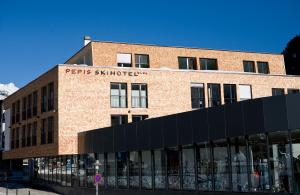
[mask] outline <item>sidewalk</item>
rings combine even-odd
[[[30,193],[30,195],[57,195],[56,193],[45,191],[39,190],[28,188],[25,186],[21,184],[17,184],[11,183],[8,186],[8,195],[29,195],[29,191]],[[3,183],[0,187],[0,195],[6,195],[6,187],[3,186]]]

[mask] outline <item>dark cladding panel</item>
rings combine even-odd
[[[125,132],[125,128],[124,125],[118,125],[114,126],[114,136],[115,152],[122,151],[127,151],[126,146]]]
[[[226,129],[226,137],[242,136],[245,135],[245,131],[244,126],[242,111],[242,105],[239,103],[230,103],[232,104],[225,105],[225,111]]]
[[[299,118],[300,114],[300,94],[290,94],[286,96],[287,115],[288,121],[288,129],[299,129],[300,127],[300,122]]]
[[[193,129],[191,124],[192,112],[185,112],[187,113],[178,114],[177,117],[177,121],[178,137],[179,145],[183,145],[190,144],[194,142],[193,138],[194,138],[193,134]]]
[[[141,121],[136,124],[137,130],[137,141],[139,150],[149,150],[151,149],[150,140],[150,136],[149,125],[150,121],[148,120],[144,120],[142,121]]]
[[[226,136],[225,116],[225,111],[224,106],[216,106],[218,107],[213,107],[208,109],[208,119],[209,135],[209,139],[211,140],[225,138]]]
[[[115,151],[114,148],[114,129],[115,128],[112,127],[104,129],[103,138],[104,136],[104,151],[108,153],[110,152],[114,152]]]
[[[127,150],[130,151],[136,151],[138,148],[137,140],[136,127],[136,123],[132,123],[124,125],[125,131],[125,139],[127,147]]]
[[[164,117],[161,118],[163,126],[163,130],[164,144],[165,147],[170,147],[177,146],[178,144],[178,135],[177,124],[177,120],[176,115],[172,115]]]
[[[264,131],[264,123],[263,104],[261,97],[260,99],[257,99],[242,101],[242,105],[243,111],[244,123],[247,136],[248,135],[259,133],[263,133]]]
[[[286,100],[285,96],[279,95],[281,96],[276,96],[263,99],[264,119],[265,128],[266,132],[287,130],[288,126],[287,117],[286,104]]]
[[[93,131],[93,152],[98,153],[102,153],[106,152],[104,150],[104,133],[105,129],[103,129],[99,130]]]
[[[193,130],[194,138],[194,142],[197,143],[207,141],[209,140],[208,125],[207,110],[209,109],[201,109],[199,110],[193,111],[191,114],[191,123]]]
[[[155,149],[156,148],[162,148],[164,146],[163,143],[162,123],[162,120],[159,118],[155,118],[153,119],[149,119],[152,121],[149,124],[150,138],[151,144],[151,148]]]

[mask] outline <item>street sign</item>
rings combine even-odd
[[[101,182],[102,176],[101,174],[97,173],[94,177],[94,182],[95,184],[99,184]]]

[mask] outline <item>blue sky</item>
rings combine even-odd
[[[251,51],[280,53],[291,38],[300,32],[300,0],[294,0],[198,0],[133,0],[121,1],[84,0],[80,1],[72,0],[0,0],[0,83],[14,82],[20,88],[58,63],[62,63],[83,46],[83,35],[89,35],[96,40],[131,42],[206,48]]]

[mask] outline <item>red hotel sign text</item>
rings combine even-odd
[[[94,70],[96,71],[81,69],[66,69],[65,72],[67,74],[85,75],[91,75],[108,76],[131,76],[135,77],[141,75],[147,75],[147,72],[139,71],[135,71],[117,70]]]

